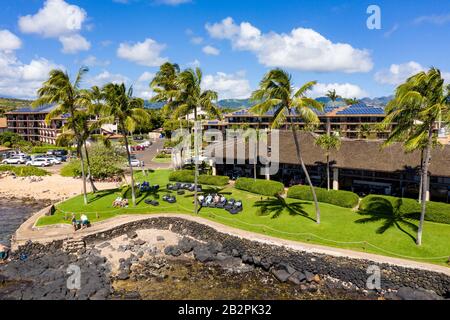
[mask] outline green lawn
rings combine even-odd
[[[158,163],[170,163],[172,162],[172,158],[171,157],[163,158],[154,157],[152,160],[153,162]]]
[[[351,210],[324,203],[320,203],[321,213],[321,224],[317,225],[314,220],[315,216],[313,203],[292,199],[282,200],[271,197],[263,197],[229,187],[222,189],[215,187],[209,187],[222,193],[229,197],[242,200],[244,204],[244,211],[235,216],[222,209],[201,208],[200,216],[229,226],[286,239],[294,240],[362,251],[445,265],[450,255],[450,225],[428,222],[424,223],[423,246],[417,247],[414,241],[415,233],[405,225],[393,223],[391,227],[382,233],[377,233],[377,229],[384,225],[389,219],[372,222],[362,223],[357,221],[365,217]],[[70,223],[70,213],[75,212],[79,218],[81,212],[87,213],[89,219],[93,222],[113,217],[118,214],[169,213],[181,213],[193,215],[193,200],[192,193],[188,193],[184,196],[177,196],[177,204],[169,204],[160,200],[160,207],[147,206],[143,200],[147,197],[157,199],[166,193],[165,189],[170,171],[166,170],[158,170],[148,175],[145,179],[152,184],[159,184],[162,189],[159,193],[143,195],[137,199],[138,204],[135,208],[113,209],[112,204],[113,200],[121,193],[117,190],[103,191],[96,194],[89,194],[89,204],[84,207],[82,195],[68,200],[57,207],[55,216],[43,217],[38,221],[38,226],[60,223]],[[139,181],[144,180],[141,171],[135,175]]]

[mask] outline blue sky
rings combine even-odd
[[[203,0],[3,0],[0,15],[0,96],[33,98],[36,89],[53,67],[65,68],[73,75],[82,63],[91,67],[84,86],[101,85],[109,81],[124,82],[134,86],[137,95],[148,99],[152,94],[147,86],[158,65],[167,60],[178,63],[183,68],[200,65],[204,74],[204,87],[218,91],[220,98],[246,98],[266,71],[274,67],[281,67],[292,73],[295,86],[310,80],[317,80],[318,84],[311,94],[318,97],[333,87],[341,95],[351,97],[391,95],[396,85],[412,74],[432,66],[440,68],[446,79],[450,80],[450,61],[447,56],[450,49],[450,2],[438,0],[416,1],[399,0],[391,1],[334,1]],[[375,4],[381,9],[381,29],[370,30],[365,23],[370,15],[365,12],[370,4]]]

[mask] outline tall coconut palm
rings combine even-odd
[[[144,102],[142,99],[133,97],[133,91],[131,86],[127,91],[125,84],[115,84],[111,83],[104,86],[102,90],[103,92],[105,104],[104,109],[104,114],[117,121],[118,127],[118,131],[123,135],[126,149],[128,162],[131,175],[132,205],[136,206],[136,200],[133,168],[131,164],[131,157],[128,139],[128,133],[134,132],[136,125],[141,124],[141,125],[149,122],[149,114],[144,109]]]
[[[333,134],[329,135],[328,134],[324,134],[319,136],[315,139],[315,144],[321,148],[325,151],[327,166],[326,165],[327,183],[327,190],[330,190],[330,154],[332,150],[339,150],[339,149],[341,145],[341,141],[339,137],[337,135]]]
[[[421,211],[416,243],[421,246],[422,241],[423,223],[426,211],[426,196],[429,180],[428,172],[431,159],[431,151],[435,134],[434,130],[438,121],[448,122],[450,117],[449,99],[450,95],[448,88],[444,90],[444,81],[439,70],[435,68],[431,68],[428,72],[421,72],[407,79],[406,82],[397,87],[395,97],[386,107],[386,116],[383,123],[386,126],[396,123],[384,145],[387,146],[395,142],[403,142],[406,151],[423,150],[423,155],[421,175],[421,182],[422,188],[421,197]]]
[[[198,121],[198,112],[202,110],[213,116],[220,118],[221,116],[220,111],[214,103],[218,98],[217,92],[210,90],[202,90],[201,86],[202,80],[202,73],[199,67],[194,70],[192,69],[187,69],[180,73],[176,80],[177,92],[174,101],[177,107],[174,113],[174,118],[178,119],[179,117],[190,115],[192,112],[194,116],[194,163],[195,167],[194,178],[195,191],[194,200],[194,212],[197,214],[198,210],[197,191],[198,177],[199,140],[198,133],[199,126]]]
[[[323,110],[323,105],[315,100],[306,96],[306,93],[317,83],[314,81],[308,82],[295,91],[292,84],[291,77],[288,73],[280,69],[273,69],[267,73],[261,81],[258,90],[254,91],[252,95],[252,100],[259,102],[251,108],[251,111],[261,115],[266,113],[271,110],[275,110],[273,118],[272,127],[277,128],[281,127],[285,122],[288,116],[295,144],[297,157],[300,164],[304,172],[312,193],[315,205],[316,215],[316,222],[320,225],[320,209],[318,203],[316,194],[302,156],[301,149],[297,134],[297,125],[292,121],[292,116],[301,117],[306,124],[319,124],[319,119],[315,111],[318,110]]]
[[[336,100],[339,98],[341,97],[337,94],[335,89],[331,90],[329,90],[326,95],[332,102],[338,101]]]
[[[89,99],[86,95],[84,90],[80,88],[83,76],[88,72],[88,68],[82,66],[78,72],[76,77],[72,83],[68,74],[61,70],[55,69],[49,72],[49,79],[45,81],[37,92],[38,98],[33,102],[33,106],[35,107],[47,104],[55,104],[55,108],[46,116],[49,123],[52,118],[66,114],[70,114],[67,120],[67,126],[72,129],[74,134],[78,156],[80,156],[83,186],[84,203],[87,204],[86,178],[82,151],[83,141],[82,135],[77,125],[77,117],[81,109],[86,109],[89,105]]]
[[[157,94],[151,98],[151,102],[161,102],[165,103],[162,110],[164,114],[168,114],[173,110],[174,106],[172,103],[177,92],[177,80],[180,70],[178,64],[174,64],[167,62],[160,66],[160,69],[150,83],[150,88]]]

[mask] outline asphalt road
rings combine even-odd
[[[136,155],[136,158],[142,161],[144,161],[144,168],[149,169],[166,169],[171,168],[171,163],[158,163],[153,161],[153,160],[158,153],[163,149],[164,143],[164,139],[158,139],[152,142],[154,143],[148,148],[144,151],[138,151],[133,153]],[[134,168],[137,169],[139,168]]]

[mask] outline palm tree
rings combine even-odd
[[[416,243],[421,246],[422,240],[423,223],[426,211],[426,194],[429,179],[428,175],[431,155],[431,151],[435,134],[434,130],[438,121],[442,121],[445,123],[450,121],[450,111],[449,104],[450,90],[444,90],[444,81],[439,70],[435,68],[431,68],[428,72],[421,72],[407,79],[405,83],[397,87],[395,97],[386,107],[386,116],[383,122],[385,126],[396,123],[384,145],[387,146],[395,142],[402,141],[407,151],[419,150],[423,149],[423,154],[421,178],[422,192],[421,197],[421,211]]]
[[[340,146],[341,146],[341,142],[340,138],[336,135],[332,134],[330,135],[326,134],[318,136],[315,140],[315,144],[324,150],[325,152],[327,164],[326,170],[327,178],[327,190],[330,190],[330,154],[331,150],[339,150]]]
[[[172,112],[174,107],[172,103],[177,92],[177,80],[180,70],[178,64],[174,64],[167,62],[162,65],[151,82],[149,87],[157,94],[151,98],[151,102],[161,102],[165,103],[163,110],[163,114],[168,114],[171,110]]]
[[[300,144],[297,135],[297,128],[292,120],[292,116],[298,116],[302,118],[306,124],[316,124],[320,122],[315,110],[323,110],[323,105],[315,100],[306,96],[307,91],[311,89],[316,83],[315,81],[308,82],[295,92],[293,88],[290,75],[281,69],[273,69],[267,73],[261,81],[258,90],[254,91],[252,95],[252,100],[258,103],[250,109],[251,111],[261,115],[266,113],[270,110],[275,110],[272,125],[273,128],[278,128],[284,124],[287,116],[291,124],[291,129],[295,143],[297,158],[304,172],[312,193],[315,205],[316,215],[316,222],[320,225],[320,210],[315,191],[301,153]]]
[[[338,101],[337,100],[338,98],[342,98],[337,94],[335,89],[332,90],[329,90],[326,95],[329,99],[330,98],[332,102]]]
[[[132,202],[134,207],[136,204],[136,200],[133,171],[133,168],[131,164],[131,157],[128,139],[128,134],[133,132],[138,124],[144,124],[149,122],[149,114],[144,109],[144,102],[142,99],[133,97],[133,91],[131,86],[127,91],[125,84],[115,84],[111,83],[104,86],[102,90],[104,95],[105,102],[104,113],[112,119],[116,120],[118,125],[118,131],[123,135],[126,149],[128,162],[131,174],[131,180]]]
[[[198,126],[198,111],[202,110],[218,118],[221,118],[220,111],[214,103],[218,98],[217,92],[210,90],[201,90],[202,74],[200,68],[194,69],[187,69],[179,74],[176,81],[177,90],[174,101],[177,107],[173,115],[175,119],[194,113],[194,148],[195,170],[194,175],[195,195],[194,201],[195,213],[198,213],[197,189],[198,179],[198,159],[199,155]]]
[[[77,118],[81,109],[86,109],[89,105],[89,97],[87,97],[84,90],[80,89],[81,82],[83,77],[89,70],[85,67],[81,67],[78,72],[74,81],[72,83],[68,74],[61,70],[55,69],[50,71],[48,80],[43,83],[41,88],[37,90],[38,99],[32,103],[34,108],[46,104],[54,104],[57,106],[45,117],[48,124],[52,118],[66,114],[70,116],[67,120],[67,127],[72,129],[74,134],[77,149],[77,153],[80,158],[83,184],[84,203],[87,204],[86,179],[82,150],[83,142],[83,138],[77,124]]]

